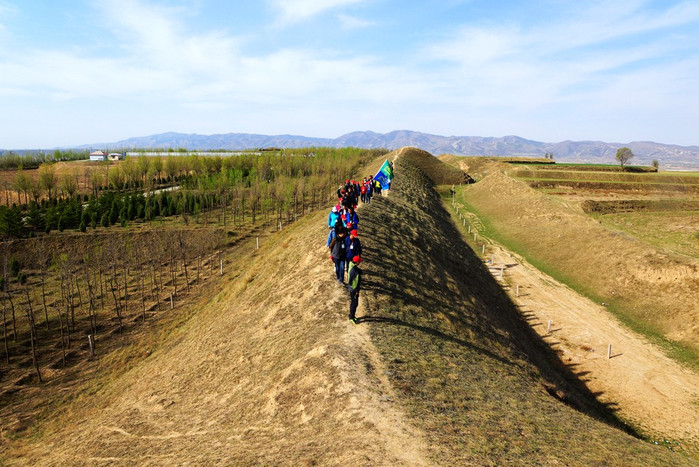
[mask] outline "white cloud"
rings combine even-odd
[[[377,24],[376,22],[365,20],[358,18],[345,14],[338,14],[336,16],[340,22],[342,29],[347,30],[359,29],[374,26]]]
[[[223,31],[192,32],[187,26],[186,17],[192,13],[185,10],[166,8],[135,0],[105,0],[100,3],[101,22],[108,18],[110,26],[101,37],[101,48],[26,50],[1,64],[5,72],[0,75],[0,88],[6,94],[17,96],[28,93],[57,102],[101,99],[118,100],[121,104],[146,102],[150,105],[166,102],[197,109],[235,109],[258,105],[267,106],[303,105],[307,102],[325,102],[344,103],[360,101],[389,104],[409,100],[430,99],[434,92],[429,78],[383,62],[379,57],[359,56],[336,56],[334,52],[291,48],[275,50],[265,54],[243,54],[241,47],[245,40]]]
[[[269,0],[271,7],[278,12],[278,22],[282,24],[287,24],[294,23],[308,19],[328,11],[355,4],[361,3],[366,0]]]
[[[539,24],[529,25],[527,29],[516,25],[494,27],[466,26],[445,40],[425,47],[422,56],[446,65],[437,68],[454,79],[448,79],[451,96],[458,101],[483,107],[498,105],[531,110],[558,103],[582,101],[602,98],[616,102],[643,101],[641,90],[649,91],[656,87],[677,85],[681,76],[687,77],[687,68],[676,68],[682,75],[676,76],[656,70],[658,62],[664,62],[669,52],[684,46],[667,34],[648,34],[664,28],[686,25],[699,19],[699,4],[685,3],[655,15],[637,10],[644,2],[628,1],[621,4],[604,2],[591,9],[571,12],[567,20],[543,27]]]
[[[0,40],[2,40],[7,33],[7,29],[5,23],[8,19],[16,13],[16,7],[1,0],[0,1]]]

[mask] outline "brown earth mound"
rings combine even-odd
[[[420,149],[412,147],[404,147],[388,155],[387,157],[398,157],[413,164],[417,167],[436,185],[447,185],[468,183],[472,182],[471,177],[465,172],[443,162],[429,153]]]

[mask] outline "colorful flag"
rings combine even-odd
[[[393,171],[387,159],[373,178],[381,183],[382,190],[389,189],[389,184],[393,177]]]

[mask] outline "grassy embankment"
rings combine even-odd
[[[646,232],[639,238],[609,227],[610,222],[594,219],[569,205],[570,195],[555,197],[536,192],[524,184],[505,175],[501,167],[480,165],[476,162],[471,164],[489,177],[479,184],[459,189],[456,200],[476,215],[485,230],[481,233],[492,238],[526,258],[534,266],[597,302],[606,304],[607,308],[629,327],[651,338],[667,350],[670,355],[694,368],[699,364],[699,350],[696,345],[696,327],[689,326],[697,312],[696,291],[699,286],[696,258],[677,255],[692,252],[691,241],[686,230],[674,246],[663,231]],[[669,213],[636,213],[627,214],[627,219],[670,217]],[[670,211],[680,219],[691,220],[693,211]],[[599,199],[600,191],[575,191],[578,198],[594,193]],[[634,187],[643,196],[644,183]],[[659,237],[654,243],[645,241],[654,235]],[[642,224],[637,223],[635,229],[643,230]],[[624,196],[617,193],[612,195],[616,199]],[[661,175],[648,174],[652,179]],[[671,248],[659,250],[660,245]],[[629,174],[618,173],[623,178]]]
[[[421,151],[403,150],[396,162],[396,178],[389,197],[381,197],[362,209],[362,228],[366,262],[365,312],[360,322],[369,324],[372,338],[388,365],[390,379],[398,391],[400,404],[405,407],[415,423],[426,432],[434,461],[441,464],[474,464],[483,465],[564,463],[577,465],[626,464],[660,465],[689,463],[685,455],[657,449],[628,434],[609,408],[599,403],[556,356],[531,330],[480,260],[465,242],[434,188],[432,180],[417,166],[432,165],[431,175],[440,183],[455,184],[454,170],[435,163],[437,159]]]

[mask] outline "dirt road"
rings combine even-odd
[[[654,439],[678,441],[683,445],[699,447],[699,376],[666,356],[657,346],[625,327],[604,308],[544,274],[518,256],[498,245],[493,245],[487,257],[489,268],[495,278],[501,281],[535,331],[559,353],[563,362],[570,365],[572,369],[602,401],[617,409],[619,416]],[[607,357],[611,344],[611,358]],[[504,265],[504,277],[500,277]]]

